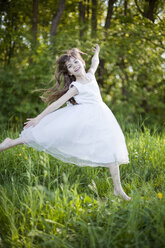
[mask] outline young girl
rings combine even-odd
[[[79,166],[88,166],[97,167],[95,166],[109,167],[114,186],[114,195],[119,195],[127,201],[131,199],[124,191],[121,185],[120,178],[119,165],[129,163],[128,153],[123,133],[115,117],[107,105],[103,102],[95,75],[99,62],[99,44],[93,50],[94,54],[90,68],[86,74],[85,63],[81,56],[81,51],[76,48],[69,50],[57,60],[58,66],[56,76],[57,82],[55,86],[45,91],[46,97],[41,97],[45,102],[52,103],[40,114],[34,118],[27,118],[24,128],[17,139],[6,138],[0,145],[0,151],[2,151],[19,144],[24,144],[39,151],[44,151],[65,162],[72,163]],[[55,92],[55,88],[61,84],[63,78],[64,88]],[[60,108],[65,102],[67,106]]]

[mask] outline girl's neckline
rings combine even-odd
[[[77,82],[82,85],[92,84],[91,83],[91,81],[94,79],[90,79],[92,78],[88,75],[88,77],[90,81],[89,83],[80,83],[80,82],[76,80],[75,82]],[[87,72],[87,74],[88,74],[88,73]]]
[[[82,85],[92,84],[90,83],[92,82],[88,83],[81,83],[77,81],[74,81]]]

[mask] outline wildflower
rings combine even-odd
[[[21,156],[21,153],[19,153],[19,156]]]
[[[160,191],[157,195],[159,199],[162,199],[163,197],[163,195]]]
[[[23,150],[26,148],[22,147]]]
[[[125,37],[129,37],[129,34],[127,33],[126,32]]]
[[[25,157],[26,161],[28,159],[26,155]]]

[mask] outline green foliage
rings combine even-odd
[[[107,12],[107,1],[97,1],[97,28],[95,37],[91,37],[92,29],[91,25],[92,11],[92,1],[86,7],[85,24],[79,23],[79,1],[66,1],[65,10],[58,26],[56,37],[50,37],[50,29],[51,21],[57,9],[58,3],[51,0],[39,2],[38,19],[37,40],[34,45],[32,30],[32,1],[21,1],[14,0],[2,4],[1,21],[0,30],[2,34],[0,44],[1,61],[0,72],[0,104],[1,108],[0,119],[0,125],[5,127],[15,125],[22,125],[26,118],[36,117],[46,106],[42,103],[39,97],[40,93],[32,93],[32,90],[40,88],[47,88],[54,85],[55,81],[49,82],[54,75],[55,67],[54,62],[59,55],[68,49],[74,47],[78,47],[90,55],[83,58],[87,61],[87,69],[89,68],[92,55],[91,48],[96,43],[100,44],[101,49],[100,54],[100,59],[104,61],[104,69],[100,64],[99,68],[103,69],[103,74],[95,73],[98,81],[102,80],[103,83],[99,85],[103,99],[118,118],[123,115],[129,123],[137,122],[140,116],[144,121],[147,126],[156,125],[162,128],[164,124],[165,106],[164,98],[165,94],[164,67],[164,27],[163,2],[158,0],[154,14],[155,21],[153,22],[143,16],[133,1],[129,1],[126,13],[123,1],[117,1],[114,8],[110,27],[106,35],[104,26]],[[146,7],[141,1],[137,1],[140,9],[146,11]],[[80,39],[80,29],[85,31]]]
[[[165,193],[164,188],[165,160],[164,152],[165,146],[164,140],[165,136],[165,132],[159,133],[156,128],[152,134],[149,129],[143,125],[144,132],[142,132],[140,126],[132,126],[125,134],[127,144],[129,153],[130,163],[126,165],[120,165],[121,180],[124,189],[132,198],[131,202],[126,202],[120,198],[113,196],[113,187],[112,182],[108,168],[96,167],[98,168],[84,167],[79,167],[68,163],[64,163],[45,153],[36,151],[32,148],[29,148],[24,145],[15,147],[0,153],[0,227],[1,243],[6,247],[60,247],[90,247],[161,247],[165,246],[164,236],[165,228]],[[14,133],[12,128],[2,133],[4,137],[9,136],[14,138],[18,135],[19,129]]]

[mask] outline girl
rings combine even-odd
[[[114,186],[114,195],[119,195],[127,201],[131,199],[124,191],[121,185],[119,167],[120,164],[129,163],[128,153],[123,133],[115,117],[107,105],[103,102],[95,75],[99,62],[99,44],[93,50],[94,54],[90,68],[86,74],[85,63],[81,56],[82,52],[76,48],[69,50],[57,60],[57,65],[56,78],[57,82],[55,86],[46,90],[41,98],[50,105],[40,114],[37,117],[28,119],[24,128],[17,139],[6,138],[0,145],[0,151],[2,151],[19,144],[24,144],[39,151],[44,151],[63,161],[75,164],[79,166],[90,166],[94,167],[99,166],[108,167],[111,174]],[[64,88],[55,92],[55,90],[64,81]],[[65,102],[67,106],[60,108]],[[43,96],[47,93],[47,97]]]

